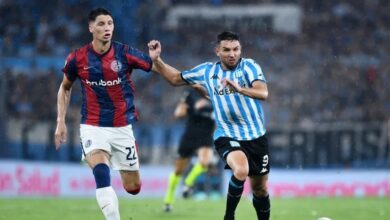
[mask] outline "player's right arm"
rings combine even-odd
[[[160,56],[161,52],[161,46],[160,42],[156,40],[153,40],[148,43],[149,51],[149,55],[151,58],[153,62],[152,71],[158,73],[164,77],[171,85],[176,86],[181,86],[186,84],[186,83],[181,76],[181,72],[163,61]]]
[[[56,149],[59,149],[61,144],[66,141],[67,134],[67,130],[66,126],[65,121],[66,114],[70,99],[72,85],[74,81],[78,76],[78,72],[76,62],[76,52],[71,52],[66,59],[65,65],[62,70],[64,74],[63,79],[58,91],[57,98],[57,124],[55,132],[55,145]]]
[[[63,80],[59,88],[57,96],[57,124],[55,134],[55,146],[57,150],[60,148],[61,144],[65,142],[66,140],[67,134],[67,130],[65,122],[66,113],[68,108],[71,95],[71,90],[73,82],[74,81],[70,81],[64,74]]]
[[[179,102],[175,109],[175,110],[174,114],[175,118],[182,118],[186,116],[188,111],[188,105],[184,102]]]

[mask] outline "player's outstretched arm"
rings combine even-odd
[[[55,132],[55,146],[57,150],[60,148],[61,144],[65,142],[66,140],[67,134],[67,130],[65,122],[65,118],[70,99],[72,83],[74,82],[68,80],[65,75],[60,86],[57,97],[57,124]]]
[[[153,71],[163,76],[170,84],[174,86],[178,86],[185,85],[185,81],[181,78],[181,74],[180,71],[173,67],[167,64],[162,60],[160,56],[161,52],[161,46],[160,42],[156,40],[153,40],[148,43],[149,53],[149,55],[153,62],[152,72]]]

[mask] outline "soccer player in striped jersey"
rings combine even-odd
[[[83,158],[92,169],[96,184],[96,196],[97,202],[103,214],[107,220],[119,220],[120,216],[117,196],[111,185],[110,176],[110,168],[120,171],[124,189],[129,193],[134,195],[139,193],[141,188],[138,154],[131,124],[137,120],[137,112],[134,105],[134,88],[131,75],[133,69],[140,69],[146,71],[150,71],[152,67],[152,61],[149,56],[127,45],[112,40],[114,25],[111,13],[103,8],[98,8],[91,11],[88,18],[90,31],[92,35],[92,42],[76,50],[68,55],[63,71],[64,76],[58,92],[57,108],[58,106],[57,124],[55,135],[56,150],[65,142],[67,135],[67,130],[65,122],[65,118],[70,98],[72,85],[77,78],[81,84],[82,97],[80,135]]]
[[[199,65],[190,70],[181,72],[163,61],[160,56],[161,52],[161,45],[159,41],[153,40],[148,43],[149,54],[153,61],[154,70],[161,75],[171,84],[175,86],[187,85],[203,85],[204,93],[208,95],[212,103],[216,122],[216,129],[214,133],[214,145],[219,155],[226,163],[227,168],[231,168],[233,172],[229,183],[224,220],[234,219],[234,214],[242,194],[245,180],[249,177],[251,187],[253,194],[253,204],[259,220],[268,220],[270,215],[270,203],[267,185],[269,169],[269,162],[268,145],[261,102],[268,98],[268,90],[264,74],[259,65],[254,60],[241,57],[241,47],[238,35],[232,32],[222,32],[217,37],[215,52],[220,61],[214,63],[208,62]]]

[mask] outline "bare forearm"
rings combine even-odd
[[[256,99],[262,100],[266,100],[268,97],[268,90],[261,89],[247,88],[240,88],[242,89],[238,92],[249,97]]]
[[[181,118],[185,116],[186,116],[188,107],[186,103],[182,102],[180,102],[177,106],[174,113],[175,118]]]
[[[210,97],[207,90],[202,86],[198,84],[191,84],[193,85],[189,85],[194,89],[203,97],[209,100],[210,100]]]
[[[58,109],[57,116],[57,122],[61,121],[64,122],[65,122],[65,118],[66,114],[70,99],[71,93],[71,89],[66,89],[61,83],[61,85],[58,92],[57,99],[57,111]]]
[[[181,78],[180,71],[173,67],[167,64],[160,58],[156,59],[158,60],[153,61],[153,68],[152,70],[157,73],[158,73],[164,77],[170,84],[174,86],[178,86],[185,85],[185,81]]]

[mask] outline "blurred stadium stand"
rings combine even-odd
[[[163,57],[171,64],[183,70],[205,61],[217,59],[213,53],[213,42],[217,33],[226,29],[236,30],[241,36],[243,47],[243,56],[253,58],[260,63],[266,75],[271,97],[264,104],[274,167],[309,168],[390,168],[389,126],[390,122],[390,41],[390,2],[386,0],[322,1],[300,0],[266,0],[261,2],[253,0],[205,0],[199,1],[153,0],[113,1],[56,0],[43,2],[35,0],[0,0],[0,67],[1,71],[0,86],[0,158],[33,160],[79,161],[80,155],[78,129],[80,99],[77,82],[74,89],[68,116],[69,139],[67,145],[62,148],[59,153],[55,152],[52,139],[55,127],[57,90],[62,78],[61,68],[67,54],[72,50],[89,42],[91,38],[87,28],[87,14],[94,6],[105,6],[113,12],[116,26],[114,39],[134,46],[147,53],[147,42],[152,39],[160,39],[163,45]],[[153,74],[137,71],[133,73],[136,88],[137,106],[140,113],[140,120],[135,126],[135,131],[140,147],[141,160],[146,164],[166,164],[171,163],[183,124],[172,117],[174,107],[184,89],[171,87],[159,77]],[[254,15],[239,13],[233,16],[220,15],[218,22],[205,16],[200,19],[189,16],[175,17],[179,25],[170,27],[168,20],[174,11],[187,5],[236,13],[228,8],[239,3],[253,8],[272,7],[276,10],[286,6],[297,9],[293,31],[283,31],[275,25],[276,15],[268,13]]]

